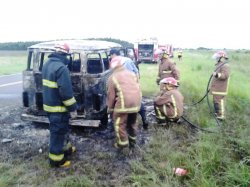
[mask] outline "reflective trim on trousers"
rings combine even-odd
[[[63,160],[64,156],[64,154],[60,154],[58,155],[50,153],[49,154],[49,158],[54,161],[59,161]]]
[[[74,105],[72,104],[76,103],[76,101],[74,97],[71,97],[73,98],[63,101],[63,104],[66,106]]]
[[[54,113],[55,112],[67,112],[67,110],[65,106],[50,106],[43,104],[43,108],[45,111]]]
[[[174,109],[174,115],[170,118],[176,118],[177,116],[177,112],[176,101],[173,95],[171,95],[171,97]]]
[[[135,141],[136,139],[136,137],[129,136],[129,140],[130,139]]]
[[[224,100],[222,99],[220,103],[221,107],[220,105],[221,113],[220,117],[219,115],[218,118],[222,118],[223,120],[225,111],[224,104]]]
[[[165,116],[162,116],[161,112],[159,108],[160,107],[155,106],[157,107],[155,107],[157,112],[156,118],[160,119],[165,120]]]
[[[120,121],[120,117],[118,117],[115,122],[115,129],[117,140],[118,145],[119,145],[123,146],[128,145],[129,141],[128,143],[128,140],[124,141],[121,140],[119,132],[120,126],[119,128]]]

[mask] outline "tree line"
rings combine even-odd
[[[38,43],[44,42],[46,41],[26,41],[24,42],[10,42],[0,43],[0,50],[26,50],[28,47]],[[119,44],[123,46],[124,47],[133,47],[133,44],[129,42],[123,40],[110,38],[88,38],[88,40],[98,40],[114,42]]]

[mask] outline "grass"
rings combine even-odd
[[[26,51],[0,51],[0,64],[1,66],[0,71],[0,75],[6,75],[14,73],[19,73],[23,71],[25,69],[27,60],[26,53]]]
[[[174,126],[169,130],[153,125],[151,127],[152,139],[149,144],[143,147],[143,152],[141,160],[134,160],[130,162],[130,172],[125,174],[117,180],[114,186],[177,186],[210,187],[224,186],[231,187],[235,186],[242,187],[250,187],[250,128],[249,123],[250,117],[250,93],[248,90],[250,79],[248,75],[250,71],[250,53],[245,51],[229,51],[230,58],[231,76],[229,91],[226,107],[227,115],[227,120],[218,127],[209,112],[206,101],[204,101],[198,105],[185,110],[185,115],[191,121],[205,128],[212,128],[216,133],[193,132],[186,126]],[[99,166],[92,166],[91,164],[78,160],[78,165],[68,171],[58,173],[56,170],[50,170],[44,162],[46,155],[34,157],[28,167],[21,162],[15,163],[4,163],[0,162],[0,186],[31,185],[37,186],[41,185],[52,186],[108,186],[107,181],[100,181],[98,177],[106,171]],[[183,62],[176,61],[177,65],[181,72],[181,83],[180,90],[184,96],[186,105],[190,104],[201,98],[204,94],[207,86],[207,82],[214,68],[214,64],[211,58],[213,51],[183,51]],[[154,64],[140,64],[141,80],[141,88],[144,96],[153,97],[159,90],[156,81],[158,66]],[[188,174],[182,177],[174,175],[173,170],[174,167],[180,167],[188,170]],[[113,160],[112,155],[99,153],[92,156],[98,160]],[[24,57],[7,57],[1,57],[0,64],[3,58],[9,62],[18,62],[23,63]],[[28,174],[34,171],[33,175]]]
[[[250,93],[247,91],[249,79],[248,73],[250,70],[250,53],[236,52],[229,52],[230,56],[231,77],[229,91],[227,98],[227,120],[218,128],[209,113],[206,102],[203,102],[196,107],[188,108],[185,113],[191,121],[204,127],[216,127],[216,133],[202,133],[192,134],[188,132],[179,131],[180,135],[177,141],[173,136],[176,136],[176,128],[171,129],[171,133],[157,132],[154,135],[154,140],[148,146],[150,154],[147,154],[144,162],[140,164],[140,168],[137,168],[132,175],[133,183],[137,183],[137,186],[210,186],[250,186],[250,153],[249,149],[250,145],[250,138],[249,115]],[[210,57],[213,52],[207,51],[193,51],[189,54],[188,50],[184,55],[184,62],[177,62],[177,65],[181,71],[181,85],[180,89],[184,96],[186,104],[196,101],[204,95],[207,86],[207,82],[214,68],[214,64]],[[187,177],[181,177],[173,176],[171,168],[179,166],[189,170]],[[157,90],[154,86],[150,86],[155,79],[154,75],[147,74],[146,80],[151,82],[147,84],[149,88],[142,86],[142,89],[146,88],[151,91],[146,93],[153,96]],[[159,180],[146,179],[142,177],[146,175],[140,172],[142,168]],[[163,163],[167,163],[164,169],[160,170],[156,163]]]

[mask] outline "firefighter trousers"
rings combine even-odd
[[[48,113],[49,122],[50,122],[49,128],[50,132],[50,136],[49,155],[49,159],[50,163],[52,163],[56,165],[61,163],[66,160],[64,153],[69,147],[69,143],[71,146],[69,139],[69,133],[70,129],[69,124],[69,113]]]
[[[137,119],[137,113],[113,113],[114,127],[116,135],[116,142],[119,148],[120,147],[125,147],[129,145],[130,143],[134,144],[136,142],[136,138],[138,126]]]
[[[147,122],[146,117],[146,113],[145,108],[143,103],[141,103],[140,111],[138,113],[140,114],[143,124],[145,124]]]
[[[218,119],[224,119],[225,117],[225,96],[219,95],[213,95],[213,101],[214,105],[215,113]]]
[[[165,113],[161,111],[160,107],[154,104],[154,110],[156,115],[156,119],[158,124],[163,123],[174,122],[176,122],[180,119],[178,118],[171,118],[167,116],[165,115],[167,114],[163,114]]]

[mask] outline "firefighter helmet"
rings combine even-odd
[[[160,84],[168,84],[178,87],[178,84],[176,79],[172,77],[168,77],[163,79],[160,81]]]
[[[217,51],[217,52],[213,54],[212,58],[216,60],[217,62],[222,58],[228,59],[227,53],[224,51]]]
[[[113,68],[112,69],[123,65],[124,61],[123,63],[122,58],[121,56],[117,56],[113,58],[112,59],[109,65],[111,67],[109,68]]]
[[[165,51],[164,51],[161,56],[161,59],[165,59],[169,58],[169,53]]]
[[[70,48],[68,44],[66,43],[62,43],[64,44],[56,44],[55,47],[54,46],[56,52],[58,52],[68,54],[70,50]]]

